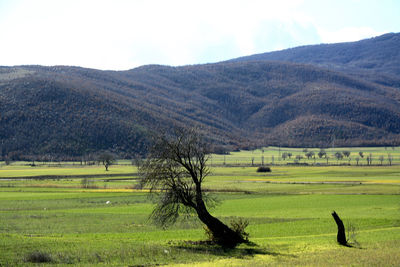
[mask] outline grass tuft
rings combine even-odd
[[[25,256],[25,262],[36,263],[49,263],[53,261],[53,259],[51,255],[49,253],[41,251],[34,251]]]

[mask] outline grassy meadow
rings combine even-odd
[[[303,149],[271,148],[262,150],[233,152],[229,155],[213,155],[210,161],[212,172],[203,187],[217,198],[218,204],[209,211],[227,223],[236,218],[243,218],[249,221],[248,231],[251,243],[241,245],[235,249],[224,249],[201,242],[206,239],[203,228],[195,216],[180,219],[176,225],[166,229],[157,228],[147,219],[154,205],[145,190],[135,190],[137,168],[128,161],[121,161],[106,172],[103,166],[84,166],[77,163],[47,164],[37,163],[32,167],[26,162],[15,162],[8,165],[0,161],[0,266],[30,266],[41,261],[46,266],[153,266],[157,265],[192,266],[281,266],[295,265],[308,266],[400,266],[400,148],[351,148],[350,163],[348,159],[337,160],[332,156],[335,150],[342,151],[346,149],[338,148],[327,150],[332,165],[325,166],[326,159],[301,159],[307,166],[294,164],[294,158],[284,160],[278,156],[285,151],[304,155]],[[339,246],[336,242],[337,227],[331,215],[333,209],[339,214],[348,229],[353,228],[350,237],[355,246],[351,248]],[[357,167],[354,157],[361,151],[366,155],[372,154],[373,161],[371,166],[366,166],[366,160],[360,160]],[[261,163],[263,155],[265,164],[271,166],[272,172],[264,173],[255,172]],[[380,155],[387,157],[389,152],[393,157],[392,165],[378,160]]]

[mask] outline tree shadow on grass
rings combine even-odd
[[[239,246],[235,248],[230,248],[222,247],[218,245],[211,241],[181,241],[179,242],[170,242],[169,245],[173,248],[179,250],[189,251],[193,253],[204,254],[209,254],[217,256],[222,256],[238,258],[252,257],[256,255],[266,255],[277,256],[292,257],[296,257],[295,255],[276,252],[264,247],[261,247],[256,244],[252,242],[248,242]]]

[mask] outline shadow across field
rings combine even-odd
[[[252,257],[256,255],[265,255],[285,257],[297,257],[292,254],[286,254],[273,251],[267,248],[261,247],[255,243],[249,242],[239,247],[233,248],[228,248],[219,246],[214,243],[210,241],[184,241],[179,243],[169,242],[170,246],[175,249],[198,254],[208,255],[212,255],[226,257],[232,257],[240,259],[241,258]]]

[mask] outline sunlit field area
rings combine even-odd
[[[146,189],[137,189],[138,180],[137,167],[129,160],[122,160],[110,166],[108,171],[101,165],[85,165],[78,162],[0,162],[0,266],[30,266],[35,263],[64,266],[150,266],[154,265],[221,266],[285,266],[289,265],[324,266],[350,265],[355,266],[400,266],[400,151],[399,147],[363,148],[331,148],[325,150],[326,156],[318,156],[319,149],[294,149],[269,147],[257,150],[232,152],[228,155],[212,155],[208,162],[212,172],[204,184],[205,191],[215,197],[217,205],[209,209],[211,213],[228,224],[234,219],[241,218],[249,222],[248,231],[250,243],[241,245],[234,249],[225,249],[204,242],[207,238],[202,225],[195,215],[182,218],[170,228],[162,229],[155,227],[148,218],[154,205]],[[342,247],[336,241],[337,227],[331,215],[332,211],[337,211],[348,230],[349,241],[354,247]],[[256,172],[261,165],[270,167],[271,172]],[[351,154],[338,159],[334,153],[347,151]],[[292,153],[290,157],[282,158],[283,153]],[[314,152],[314,156],[307,157],[305,153]]]

